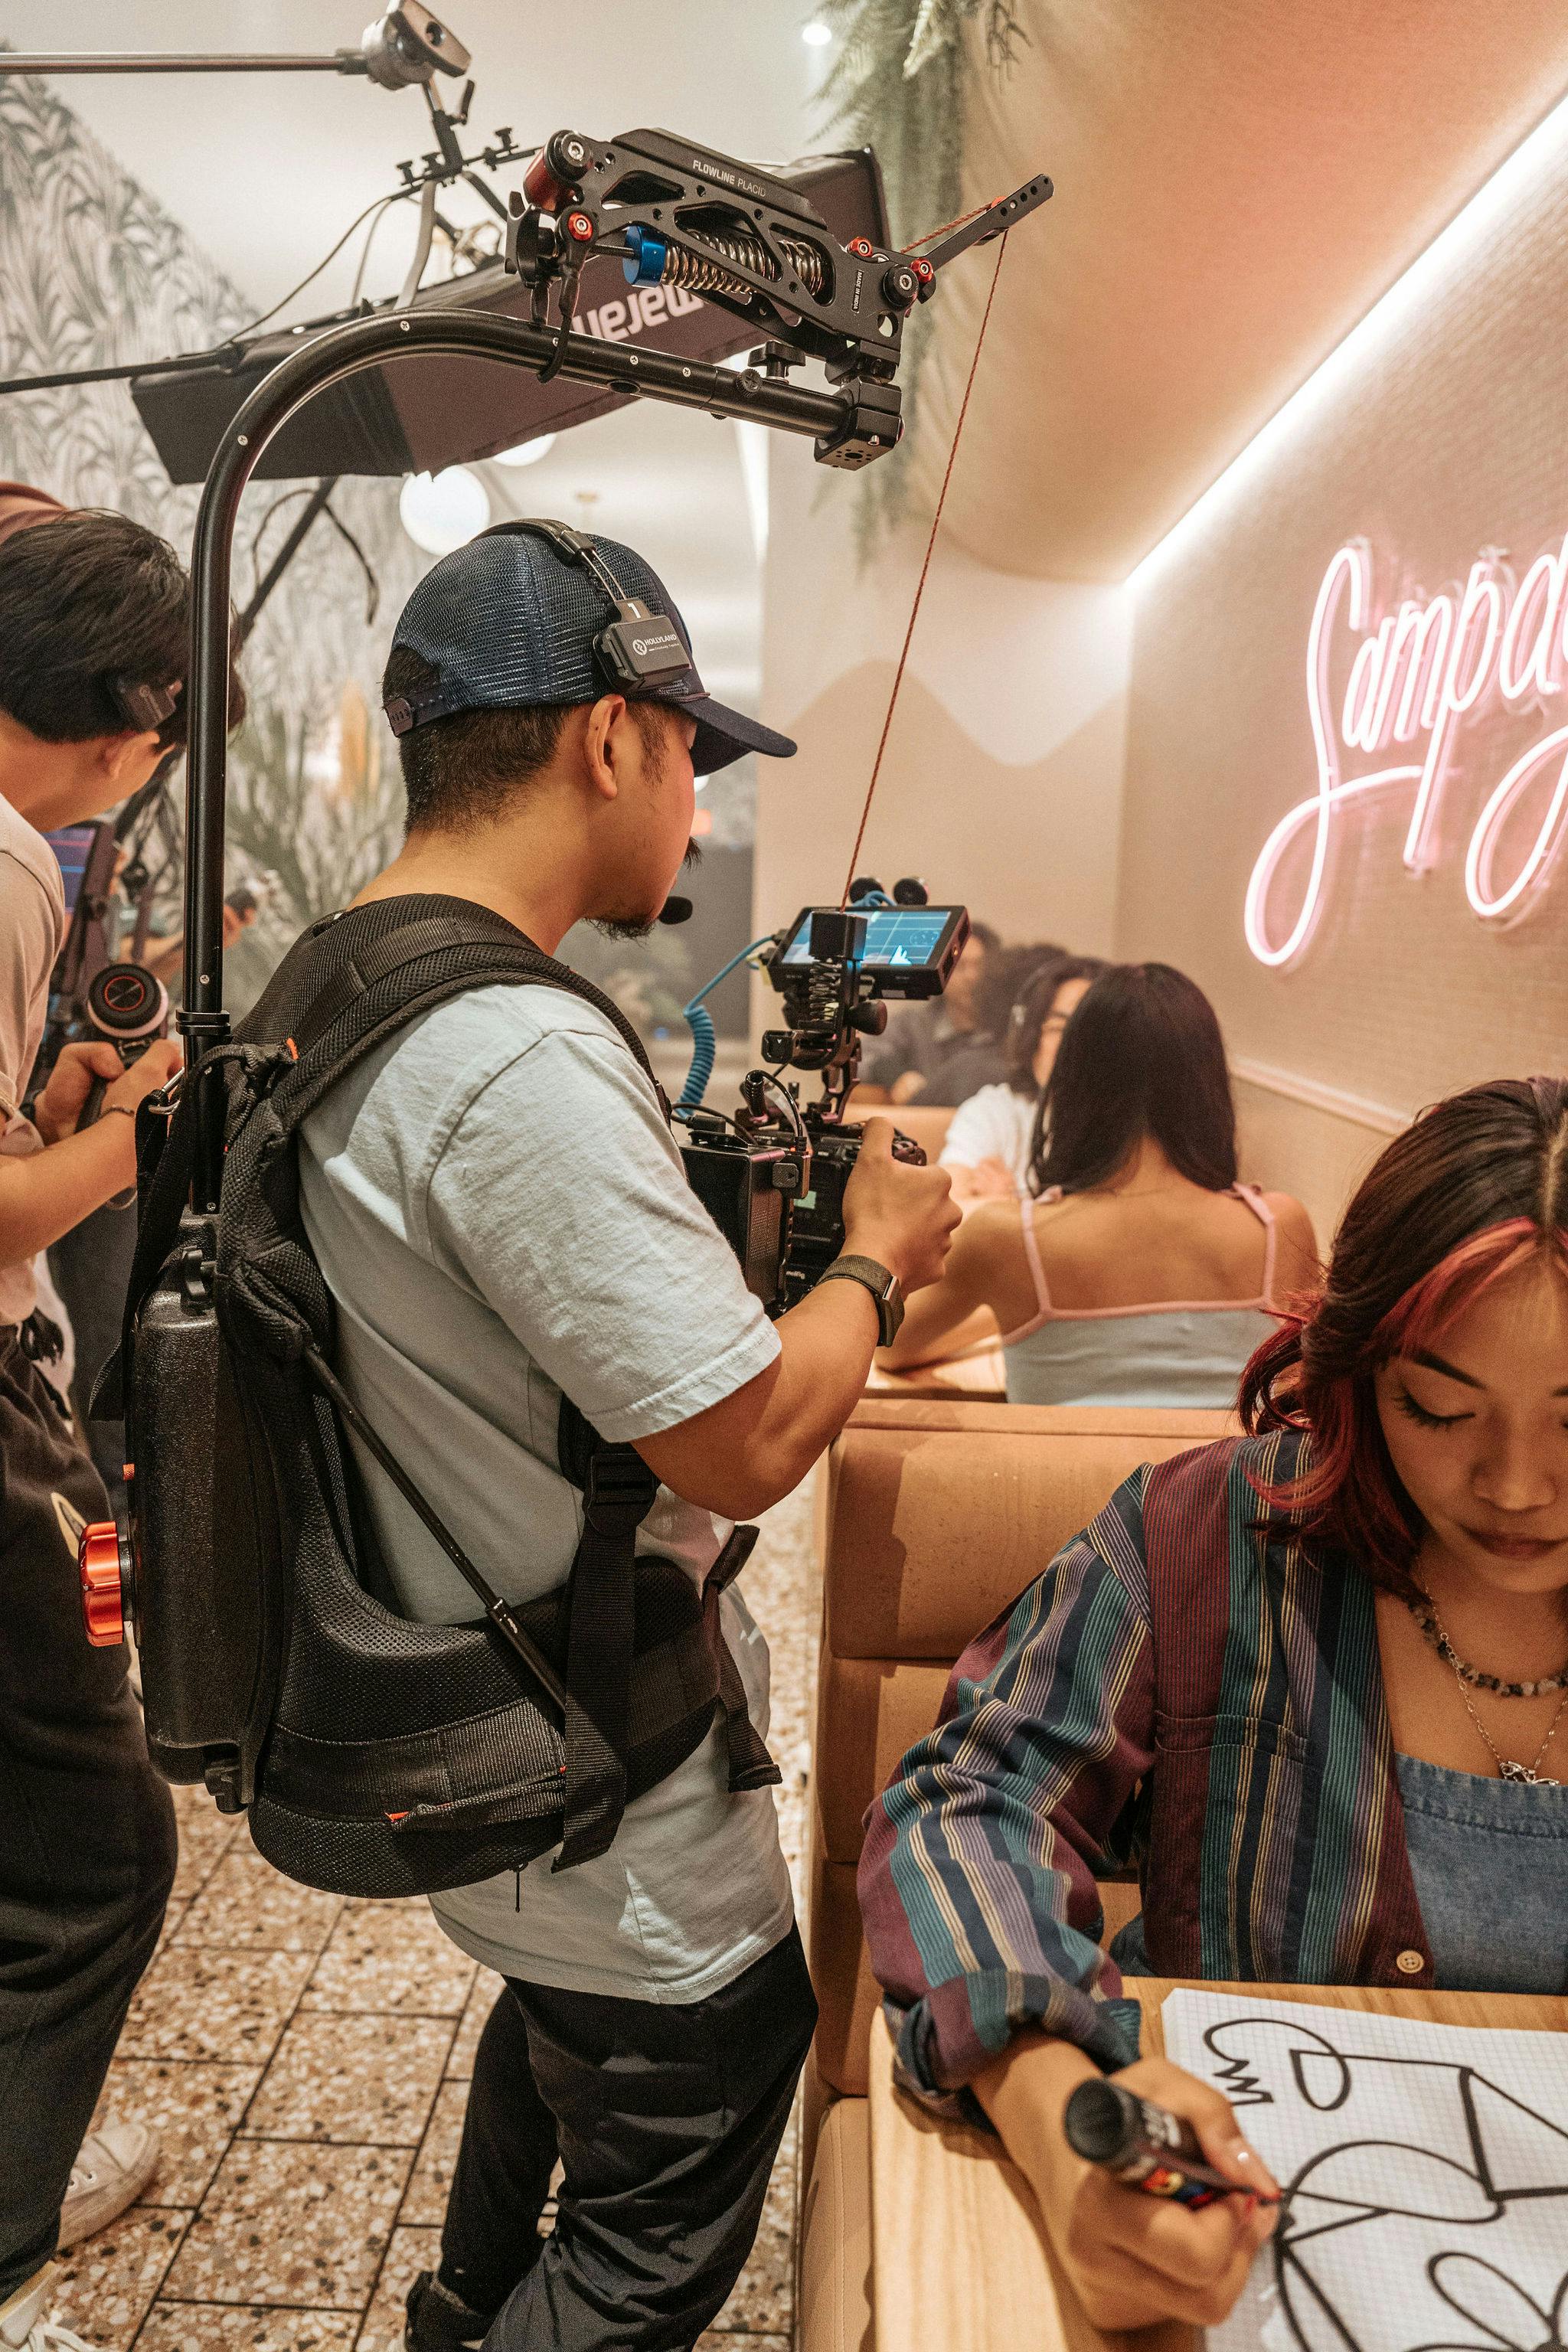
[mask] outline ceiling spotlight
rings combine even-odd
[[[554,445],[557,436],[551,432],[509,448],[494,453],[491,462],[509,467],[522,467],[535,463],[546,457]]]
[[[809,46],[818,47],[827,46],[832,38],[831,27],[819,20],[813,20],[803,26],[801,38]]]
[[[400,518],[405,533],[423,551],[440,557],[455,551],[485,529],[490,518],[490,499],[480,478],[465,466],[452,466],[433,476],[428,473],[411,475],[403,484],[399,500]]]

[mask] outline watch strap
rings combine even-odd
[[[826,1268],[821,1279],[839,1278],[854,1281],[865,1287],[877,1304],[880,1329],[879,1345],[889,1347],[896,1337],[904,1317],[904,1301],[895,1276],[883,1264],[868,1256],[852,1254],[840,1255]]]

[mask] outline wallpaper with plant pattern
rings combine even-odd
[[[380,623],[368,624],[366,578],[352,551],[326,520],[318,520],[263,614],[243,657],[251,713],[230,751],[228,835],[231,878],[275,872],[279,886],[262,919],[228,958],[229,1001],[239,1010],[254,996],[281,949],[312,916],[342,903],[394,848],[401,834],[402,789],[380,719],[377,680],[391,623],[426,562],[398,524],[396,483],[367,480],[341,483],[332,504],[363,548],[380,586]],[[245,325],[257,310],[39,79],[0,80],[0,376],[112,364],[205,348]],[[38,484],[72,504],[114,506],[158,530],[187,554],[198,493],[171,487],[123,383],[0,395],[0,476]],[[248,492],[238,527],[233,593],[242,606],[254,585],[258,539],[262,566],[289,523],[287,487],[266,482]]]

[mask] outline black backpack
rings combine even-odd
[[[725,1718],[731,1790],[761,1790],[780,1778],[749,1719],[739,1674],[720,1630],[719,1595],[749,1557],[756,1530],[737,1528],[700,1595],[685,1570],[634,1548],[658,1484],[631,1445],[605,1444],[563,1398],[559,1466],[584,1496],[584,1531],[564,1590],[517,1608],[501,1601],[361,1414],[332,1372],[333,1305],[300,1222],[295,1137],[304,1118],[363,1057],[422,1013],[479,985],[548,983],[598,1007],[654,1083],[641,1044],[611,1001],[496,914],[460,898],[408,897],[372,903],[319,923],[298,941],[234,1039],[215,1050],[228,1096],[221,1208],[216,1218],[191,1210],[195,1088],[187,1081],[172,1118],[143,1107],[141,1215],[121,1348],[94,1406],[125,1414],[132,1463],[121,1559],[129,1559],[149,1745],[165,1778],[205,1781],[224,1811],[248,1807],[255,1845],[288,1875],[326,1890],[382,1897],[438,1891],[525,1864],[559,1843],[558,1870],[605,1853],[629,1801],[666,1778]],[[421,1623],[398,1613],[342,1430],[345,1423],[396,1484],[474,1589],[485,1615],[460,1626]]]

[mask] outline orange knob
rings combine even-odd
[[[88,1642],[94,1647],[118,1646],[125,1638],[125,1585],[122,1571],[121,1532],[113,1520],[88,1525],[79,1540],[79,1565],[83,1614]]]

